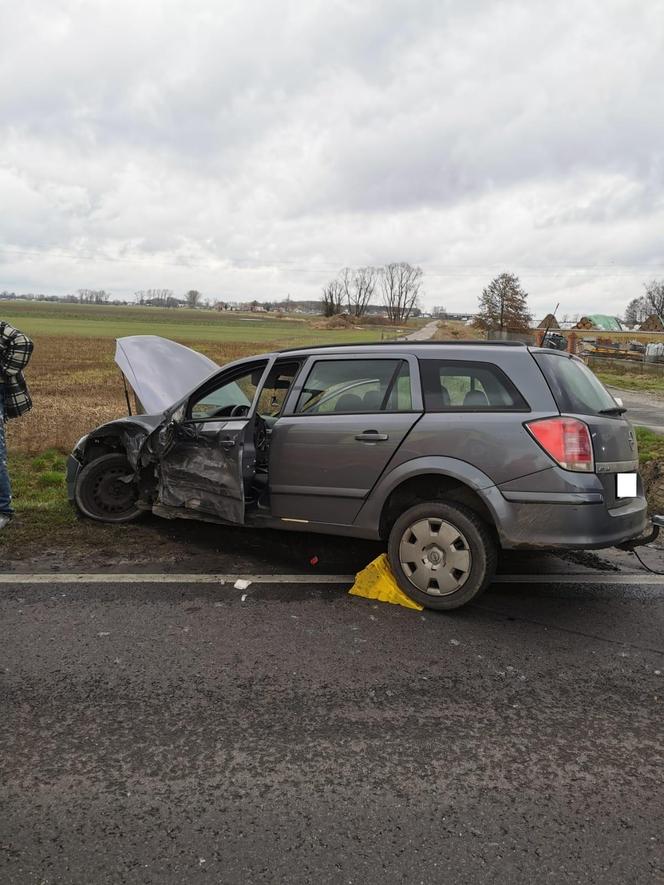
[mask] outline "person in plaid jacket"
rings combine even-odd
[[[0,322],[0,530],[7,525],[13,514],[11,488],[7,464],[5,425],[8,419],[18,417],[31,409],[32,404],[28,388],[23,375],[23,370],[27,365],[33,350],[33,343],[29,338],[6,322]]]

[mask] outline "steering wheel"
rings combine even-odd
[[[232,417],[236,417],[245,416],[249,410],[249,405],[240,404],[232,407],[229,416]]]

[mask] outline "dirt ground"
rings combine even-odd
[[[4,573],[117,573],[132,572],[266,574],[354,574],[385,550],[382,542],[287,531],[236,528],[187,520],[167,520],[149,515],[139,522],[125,526],[109,526],[78,518],[71,528],[41,545],[32,544],[28,552],[10,547],[2,565]],[[610,549],[597,551],[571,551],[559,553],[512,551],[501,553],[499,568],[501,573],[634,572],[642,568],[631,554]],[[653,568],[664,569],[664,540],[642,554]],[[29,517],[19,516],[19,522]]]

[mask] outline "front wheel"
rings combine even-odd
[[[97,458],[85,466],[77,478],[75,493],[75,502],[81,514],[96,520],[111,523],[124,523],[137,519],[143,512],[136,506],[138,491],[134,477],[134,472],[123,454],[113,453]]]
[[[437,502],[425,502],[411,507],[397,519],[389,535],[388,556],[392,570],[400,587],[411,599],[430,609],[449,610],[461,607],[475,598],[486,588],[495,570],[497,555],[496,544],[485,523],[471,510],[460,505]]]

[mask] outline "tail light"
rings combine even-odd
[[[594,472],[594,461],[592,443],[589,428],[584,422],[575,418],[558,416],[525,423],[525,427],[547,454],[566,470],[590,472]]]

